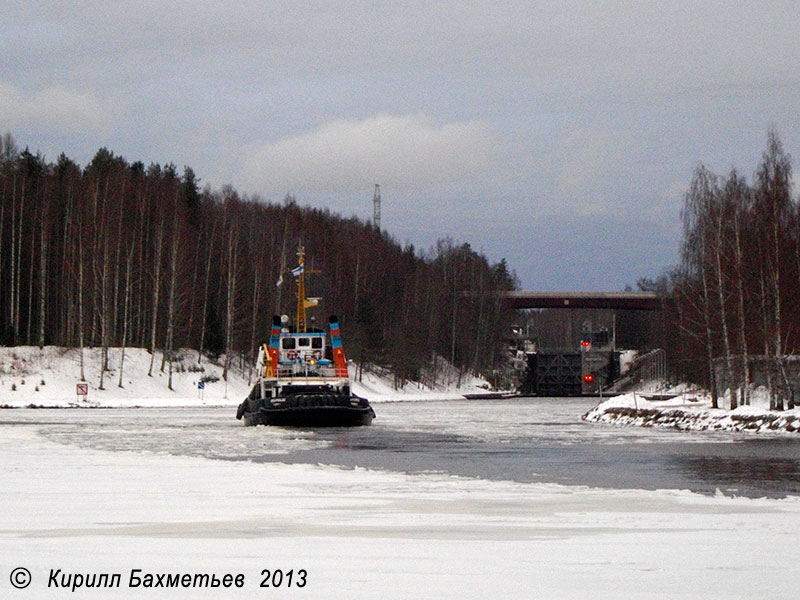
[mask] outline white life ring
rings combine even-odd
[[[297,351],[293,350],[291,350],[287,352],[287,358],[290,360],[295,360],[295,359],[297,355]]]

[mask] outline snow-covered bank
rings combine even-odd
[[[109,348],[108,370],[104,375],[104,389],[99,389],[101,352],[99,348],[84,349],[84,374],[89,393],[85,396],[76,395],[76,384],[80,382],[80,353],[78,349],[47,346],[42,349],[35,347],[0,347],[0,406],[81,407],[236,405],[250,392],[247,380],[234,370],[230,370],[227,382],[222,379],[223,367],[204,358],[201,364],[197,364],[197,353],[193,351],[178,352],[179,358],[173,364],[172,389],[169,389],[168,365],[160,371],[162,354],[157,351],[154,358],[152,376],[148,376],[152,355],[144,348],[126,348],[123,366],[122,388],[119,384],[121,348]],[[202,391],[198,385],[202,380],[204,384]]]
[[[795,523],[800,522],[800,501],[703,496],[681,491],[602,490],[546,484],[518,484],[434,475],[411,475],[315,466],[223,461],[135,452],[110,452],[60,445],[40,437],[36,426],[0,425],[0,469],[4,473],[0,494],[0,589],[5,597],[62,598],[66,591],[47,587],[50,568],[66,573],[122,573],[123,586],[117,588],[85,591],[81,597],[140,598],[159,592],[125,587],[132,568],[149,573],[243,573],[246,585],[240,589],[176,589],[160,592],[160,598],[261,598],[265,596],[315,598],[568,598],[668,598],[795,597],[792,575],[797,572]],[[306,570],[308,583],[302,588],[270,590],[259,587],[263,569]],[[31,586],[22,592],[10,589],[7,573],[22,566],[32,574]]]
[[[359,379],[353,377],[355,369],[351,369],[352,389],[355,394],[366,398],[373,402],[444,400],[461,399],[466,395],[487,393],[489,386],[485,380],[469,376],[463,377],[459,384],[457,376],[453,373],[444,375],[440,383],[432,387],[415,382],[408,382],[402,389],[396,390],[393,385],[391,373],[381,374],[372,370],[365,370]]]
[[[148,376],[152,355],[144,348],[126,348],[123,366],[122,387],[119,380],[120,348],[109,348],[109,370],[105,372],[103,389],[99,389],[101,352],[99,348],[84,349],[84,372],[89,395],[77,396],[76,384],[80,382],[80,353],[78,349],[48,346],[42,349],[35,347],[0,347],[0,407],[131,407],[136,406],[157,407],[238,405],[251,389],[248,380],[250,365],[237,362],[229,371],[227,381],[222,378],[223,366],[206,358],[198,365],[196,350],[182,350],[173,364],[172,385],[170,390],[168,367],[161,371],[162,353],[156,351],[152,376]],[[467,376],[457,387],[455,377],[449,377],[445,368],[437,386],[427,386],[411,382],[402,389],[395,391],[390,374],[383,375],[365,369],[360,381],[353,381],[353,391],[371,402],[437,400],[463,398],[464,394],[486,393],[488,385],[482,380]]]
[[[608,399],[589,411],[582,417],[584,421],[650,427],[662,427],[684,430],[707,431],[758,432],[796,434],[800,433],[800,409],[777,412],[758,405],[764,402],[758,394],[754,398],[754,405],[740,406],[733,410],[717,409],[712,408],[709,397],[693,394],[680,394],[669,397],[638,393],[629,393]]]

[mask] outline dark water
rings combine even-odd
[[[703,493],[722,492],[729,495],[781,497],[800,494],[800,437],[684,432],[582,423],[580,416],[594,404],[592,400],[563,398],[490,401],[464,401],[376,404],[377,418],[369,428],[305,430],[242,426],[234,417],[235,408],[64,410],[0,410],[0,429],[11,426],[35,427],[44,437],[57,442],[101,449],[210,457],[217,460],[325,464],[413,473],[434,472],[467,477],[524,482],[545,482],[608,488],[687,489]]]

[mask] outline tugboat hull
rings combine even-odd
[[[355,396],[347,396],[340,394],[318,393],[302,393],[283,398],[265,399],[247,399],[240,405],[237,415],[247,425],[269,425],[295,427],[349,427],[370,425],[375,415],[373,409],[365,399]]]

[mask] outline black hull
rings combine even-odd
[[[239,407],[236,417],[243,420],[245,425],[268,425],[290,427],[349,427],[370,425],[376,415],[367,400],[354,396],[324,393],[306,393],[292,395],[282,399],[282,402],[275,403],[268,399],[246,399]]]
[[[372,409],[364,410],[341,408],[328,408],[299,409],[295,408],[285,409],[263,409],[256,413],[244,413],[243,418],[245,425],[268,425],[290,427],[349,427],[370,425],[374,416]]]

